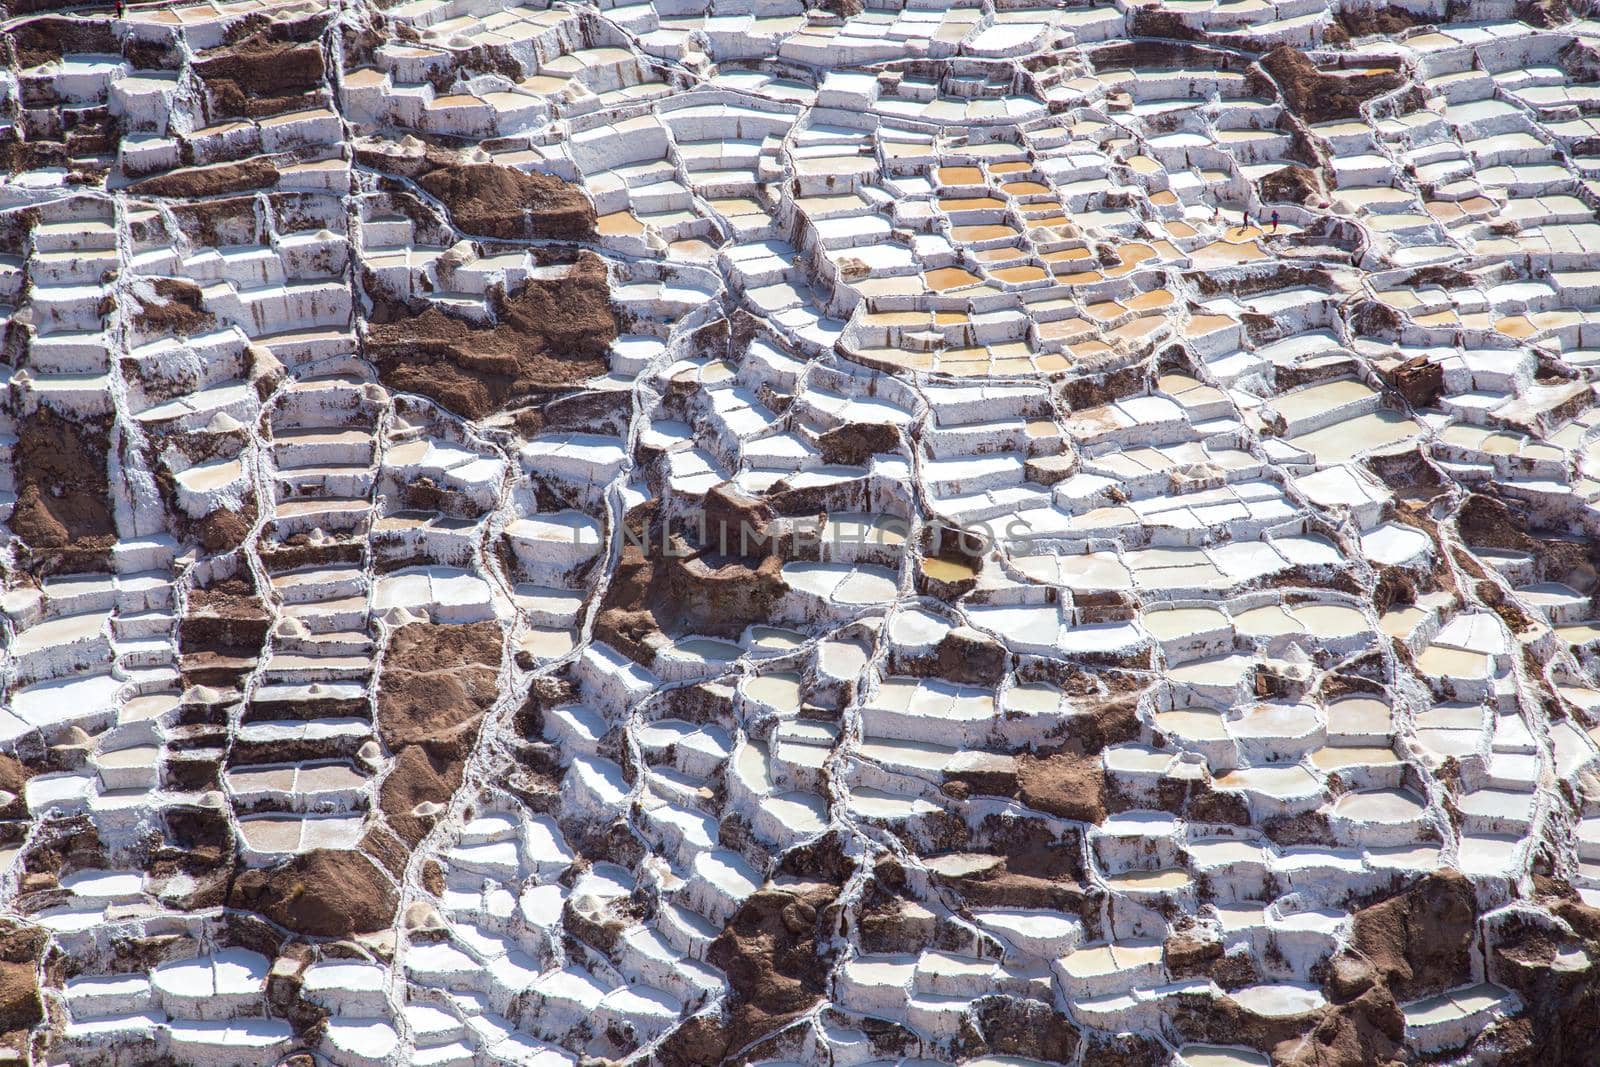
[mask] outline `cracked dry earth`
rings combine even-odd
[[[55,10],[49,0],[8,0],[0,90],[0,574],[0,1061],[83,1065],[1069,1064],[1075,1067],[1596,1063],[1600,1036],[1600,414],[1600,21],[1561,1],[1190,0],[1063,6],[1019,0],[574,2],[270,0]]]

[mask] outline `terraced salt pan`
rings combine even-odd
[[[21,72],[22,97],[62,104],[61,128],[18,110],[22,169],[0,194],[16,234],[0,259],[0,304],[18,348],[0,421],[0,518],[10,523],[3,745],[33,773],[0,819],[13,908],[66,957],[64,1058],[279,1059],[296,1037],[287,1020],[332,1011],[315,1051],[333,1062],[621,1062],[720,1019],[775,950],[737,932],[777,921],[818,967],[780,1059],[865,1063],[890,1020],[929,1062],[1046,1062],[1038,1035],[1073,1028],[1088,1057],[1125,1032],[1161,1033],[1179,1062],[1232,1067],[1269,1058],[1196,1021],[1212,1008],[1298,1034],[1346,1009],[1326,988],[1365,906],[1463,872],[1470,960],[1489,960],[1550,903],[1526,893],[1535,860],[1595,902],[1589,523],[1595,232],[1579,22],[1434,24],[1376,37],[1351,12],[1216,8],[858,12],[546,11],[423,0],[393,9],[386,41],[288,2],[250,6],[305,49],[313,94],[236,116],[207,58],[237,47],[240,9],[195,5],[125,17],[161,65],[73,53]],[[372,360],[384,322],[495,324],[516,285],[571,278],[578,244],[599,255],[619,335],[566,377],[587,337],[515,344],[555,377],[466,413],[431,342],[403,355],[410,379]],[[371,924],[232,971],[235,933],[210,902],[290,863],[371,855],[383,859]],[[715,559],[714,580],[633,597],[621,531],[647,514],[672,525],[730,485],[782,520],[818,518],[823,544],[777,543],[769,586],[750,588],[759,556]],[[86,563],[37,552],[38,410],[86,426],[115,547]],[[1572,1022],[1470,966],[1401,1001],[1407,1052],[1474,1062],[1497,1019]],[[429,189],[446,158],[570,182],[582,241],[526,235],[546,222]],[[457,634],[488,626],[500,649],[398,696],[389,660],[401,628],[422,621]],[[1013,524],[974,556],[932,556],[929,523]],[[157,281],[194,279],[202,324],[143,320]],[[401,716],[449,709],[473,676],[491,696],[463,722],[407,738]],[[1328,89],[1391,70],[1398,88],[1332,116]],[[260,604],[234,615],[195,607],[218,582],[244,578]],[[177,939],[155,959],[108,956],[134,929]],[[1311,65],[1294,78],[1257,72],[1280,40]],[[1182,939],[1220,939],[1229,955],[1181,968]],[[160,866],[215,849],[225,882]],[[210,194],[222,164],[263,185]],[[1572,943],[1551,966],[1583,974],[1589,947]]]

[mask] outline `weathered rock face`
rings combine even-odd
[[[1600,1009],[1600,518],[1595,41],[1585,10],[1554,0],[1497,5],[879,4],[834,0],[783,10],[509,2],[63,5],[0,0],[0,760],[0,1061],[85,1064],[346,1063],[726,1064],[1053,1063],[1064,1067],[1593,1065]]]

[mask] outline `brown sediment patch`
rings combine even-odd
[[[1063,827],[1041,817],[986,815],[969,850],[994,857],[995,861],[955,873],[935,872],[934,881],[957,892],[968,907],[1045,908],[1083,916],[1088,923],[1096,922],[1082,863],[1083,836],[1075,828]]]
[[[215,581],[209,588],[197,588],[190,591],[187,611],[179,624],[179,645],[181,667],[186,684],[233,685],[256,664],[272,621],[246,572],[240,576]]]
[[[502,408],[515,399],[533,394],[565,391],[607,370],[606,355],[619,330],[610,304],[604,263],[591,253],[583,253],[565,278],[528,280],[516,293],[494,295],[496,324],[485,329],[452,317],[432,305],[418,315],[397,307],[379,308],[365,340],[368,357],[378,366],[383,382],[392,388],[426,395],[457,414],[476,420]]]
[[[245,574],[215,581],[210,586],[191,589],[188,600],[188,611],[180,628],[180,644],[198,643],[235,649],[259,651],[270,624],[270,617],[247,572]]]
[[[1387,70],[1371,73],[1346,74],[1325,72],[1298,50],[1281,44],[1262,58],[1262,65],[1276,80],[1290,110],[1311,123],[1359,117],[1361,103],[1398,88],[1404,83],[1399,71]]]
[[[1436,993],[1466,981],[1470,973],[1470,959],[1475,933],[1476,914],[1474,893],[1470,881],[1457,872],[1449,871],[1428,875],[1401,894],[1358,911],[1353,918],[1351,948],[1370,963],[1402,1001]]]
[[[953,682],[988,686],[997,685],[1007,673],[1010,663],[1010,656],[1005,646],[987,635],[970,627],[962,626],[952,630],[943,637],[936,648],[936,671],[938,676]]]
[[[223,553],[238,547],[248,535],[256,517],[255,503],[250,502],[240,509],[223,509],[209,513],[202,519],[190,524],[191,531],[208,553]]]
[[[1400,393],[1414,409],[1434,407],[1445,389],[1442,365],[1428,361],[1427,356],[1418,356],[1395,367],[1385,376],[1388,383]]]
[[[1415,603],[1417,592],[1416,582],[1408,575],[1394,567],[1382,567],[1379,572],[1378,580],[1373,589],[1372,602],[1376,611],[1381,615],[1393,608],[1407,606]]]
[[[1183,41],[1178,38],[1199,36],[1195,31],[1172,27],[1172,14],[1142,8],[1145,17],[1156,16],[1145,24],[1153,32],[1139,35],[1153,37],[1167,35],[1165,40],[1137,40],[1108,43],[1090,50],[1088,57],[1095,72],[1141,69],[1160,70],[1197,69],[1227,71],[1248,66],[1248,57],[1229,50]]]
[[[7,34],[14,43],[18,68],[27,69],[60,59],[67,54],[115,54],[120,51],[111,21],[57,17],[41,17],[8,28]],[[8,13],[13,15],[22,13],[15,4],[7,4]]]
[[[379,805],[393,832],[413,849],[431,828],[439,812],[432,805],[447,805],[463,778],[464,761],[433,755],[423,744],[406,745],[395,757],[379,792]]]
[[[414,623],[398,629],[385,655],[380,680],[377,715],[380,737],[394,751],[411,744],[424,744],[440,755],[462,758],[478,719],[496,699],[502,635],[494,621],[462,625]]]
[[[979,998],[972,1003],[971,1017],[976,1029],[976,1034],[965,1034],[959,1040],[958,1051],[964,1057],[974,1057],[985,1053],[1058,1063],[1072,1063],[1084,1036],[1071,1019],[1042,1001],[1012,996],[992,995]],[[1132,1035],[1120,1035],[1115,1045],[1124,1050],[1134,1041]],[[1097,1057],[1084,1062],[1110,1065],[1113,1061],[1105,1057]]]
[[[1177,12],[1160,10],[1154,7],[1139,6],[1130,10],[1130,36],[1158,38],[1176,41],[1197,41],[1203,39],[1204,33],[1186,24]]]
[[[1107,817],[1106,786],[1103,765],[1099,754],[1081,755],[1063,751],[1042,758],[1024,754],[1017,758],[1018,798],[1036,810],[1060,817],[1098,824]]]
[[[18,139],[13,131],[0,140],[0,168],[6,173],[15,173],[26,170],[37,170],[56,167],[66,168],[71,164],[65,145],[58,142],[22,140]]]
[[[1290,164],[1265,175],[1257,182],[1261,197],[1265,202],[1284,202],[1302,204],[1312,196],[1321,196],[1323,191],[1316,171],[1304,166]]]
[[[464,625],[416,623],[401,628],[390,643],[379,679],[377,722],[379,735],[394,754],[393,763],[379,790],[379,806],[390,828],[406,847],[415,847],[431,827],[441,807],[446,805],[461,782],[464,764],[481,718],[496,699],[503,638],[497,624],[488,621]]]
[[[1209,297],[1221,293],[1242,297],[1275,292],[1290,288],[1305,287],[1331,292],[1336,286],[1328,270],[1299,267],[1273,262],[1227,274],[1201,271],[1189,273],[1185,276],[1196,285],[1201,295]]]
[[[399,897],[393,883],[372,858],[359,851],[315,849],[271,868],[245,870],[237,876],[227,898],[230,907],[256,912],[267,919],[295,932],[320,937],[342,937],[391,929]]]
[[[834,955],[828,946],[839,925],[837,902],[848,864],[838,853],[837,841],[820,851],[834,853],[838,862],[805,863],[809,869],[799,877],[768,884],[747,898],[708,949],[707,962],[725,972],[731,993],[723,1011],[694,1017],[669,1036],[658,1053],[663,1063],[674,1067],[746,1061],[737,1054],[801,1016],[824,998]]]
[[[1522,552],[1535,552],[1539,543],[1526,534],[1524,522],[1500,499],[1476,493],[1469,496],[1456,513],[1457,529],[1468,546],[1475,548],[1489,548]]]
[[[703,507],[704,515],[703,545],[709,550],[741,557],[760,557],[771,550],[769,528],[776,516],[775,510],[764,498],[744,493],[731,482],[723,482],[706,491]]]
[[[1419,449],[1414,448],[1400,453],[1368,456],[1366,463],[1376,476],[1407,506],[1415,506],[1432,500],[1444,491],[1445,486],[1438,472]],[[1433,537],[1435,532],[1430,525],[1428,532]]]
[[[194,66],[210,96],[210,116],[213,120],[228,116],[264,117],[307,105],[311,95],[325,83],[322,50],[317,43],[299,43],[269,40],[263,31],[233,44],[209,50],[196,59]]]
[[[1298,1042],[1323,1019],[1320,1010],[1279,1017],[1267,1017],[1248,1010],[1229,997],[1207,993],[1194,994],[1179,993],[1171,1017],[1173,1028],[1187,1039],[1246,1046],[1264,1050]],[[1280,1062],[1275,1055],[1273,1063]],[[1381,1065],[1381,1061],[1369,1061]]]
[[[516,410],[514,416],[517,431],[525,437],[568,431],[608,434],[623,436],[632,413],[632,396],[629,390],[600,388],[579,390]]]
[[[1528,533],[1525,519],[1502,500],[1476,492],[1468,497],[1456,514],[1457,529],[1468,546],[1475,549],[1489,548],[1524,553],[1534,557],[1541,580],[1561,582],[1582,593],[1592,593],[1600,582],[1600,546],[1592,541],[1567,539],[1559,536],[1535,536]],[[1501,600],[1489,603],[1504,616]]]
[[[1064,743],[1015,756],[1013,773],[963,772],[947,775],[947,783],[957,783],[956,795],[983,794],[1012,796],[1037,811],[1056,817],[1098,824],[1106,817],[1111,807],[1101,756],[1103,748],[1137,737],[1140,727],[1136,712],[1136,697],[1107,699],[1069,718],[1069,738]]]
[[[857,941],[861,952],[875,954],[916,954],[935,943],[940,931],[940,918],[907,894],[905,869],[898,860],[885,856],[878,860],[856,906]]]
[[[1369,36],[1392,36],[1419,25],[1429,25],[1434,21],[1431,16],[1412,12],[1396,4],[1379,3],[1367,8],[1345,8],[1338,11],[1335,16],[1336,24],[1343,33],[1346,39]],[[1329,40],[1337,42],[1338,38],[1330,33]]]
[[[669,559],[665,568],[666,580],[652,609],[658,618],[691,632],[735,637],[747,626],[769,619],[777,601],[788,588],[780,576],[782,560],[773,554],[765,557],[753,567],[744,561],[728,557],[702,554]]]
[[[9,795],[11,799],[0,805],[0,819],[28,819],[28,811],[24,797],[26,782],[36,771],[10,755],[0,754],[0,791]]]
[[[595,636],[641,664],[649,665],[668,632],[685,632],[717,636],[738,636],[746,626],[770,621],[772,610],[787,588],[781,577],[782,559],[773,553],[751,560],[694,549],[681,535],[673,534],[664,541],[654,501],[632,511],[625,520],[630,533],[595,622]],[[739,534],[735,528],[729,537],[736,542]],[[730,498],[724,506],[737,506]]]
[[[719,636],[738,636],[747,626],[769,620],[774,605],[788,588],[781,578],[782,559],[770,554],[754,565],[737,558],[692,553],[681,539],[674,538],[674,548],[687,554],[656,564],[634,545],[627,546],[615,577],[596,621],[596,635],[639,663],[648,664],[654,659],[654,646],[672,631]]]
[[[826,463],[853,466],[863,465],[872,455],[899,452],[900,433],[893,425],[874,423],[856,423],[838,427],[821,435],[817,442]]]
[[[48,942],[45,930],[8,925],[0,929],[0,1036],[0,1044],[23,1053],[28,1047],[28,1030],[43,1020],[44,1014],[39,988],[38,971],[41,956]]]
[[[579,187],[546,174],[530,173],[495,164],[452,164],[421,176],[417,184],[444,203],[457,227],[467,234],[506,239],[587,239],[594,236],[596,221],[593,205]]]
[[[128,187],[127,191],[133,195],[184,198],[204,197],[272,187],[278,181],[278,169],[265,159],[258,158],[250,160],[187,168],[144,179]]]
[[[117,537],[109,500],[106,433],[103,428],[70,420],[43,406],[21,422],[14,457],[17,497],[10,526],[27,547],[35,571],[70,571],[102,568]]]
[[[1207,976],[1215,963],[1222,958],[1225,951],[1221,941],[1191,937],[1184,933],[1176,933],[1166,939],[1163,945],[1163,953],[1165,964],[1170,974],[1177,978]]]
[[[154,294],[149,299],[135,288],[134,294],[139,306],[134,318],[137,325],[152,335],[186,337],[212,324],[215,318],[203,308],[202,288],[193,282],[175,278],[156,278],[149,285]]]

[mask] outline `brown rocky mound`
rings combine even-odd
[[[457,414],[473,419],[483,418],[521,397],[564,390],[606,371],[606,355],[619,330],[610,303],[604,264],[598,257],[584,252],[565,279],[531,280],[512,295],[495,295],[496,324],[485,329],[449,316],[433,305],[415,316],[393,309],[371,325],[366,341],[367,356],[379,367],[382,380],[392,388],[426,395]]]
[[[823,882],[793,882],[781,888],[769,885],[749,897],[708,949],[707,961],[725,973],[732,991],[728,1005],[720,1016],[707,1014],[690,1020],[671,1035],[660,1051],[661,1063],[681,1067],[748,1062],[737,1054],[814,1007],[825,994],[833,955],[824,950],[840,886]]]
[[[134,319],[140,327],[152,335],[186,337],[211,325],[214,320],[212,315],[203,309],[202,289],[192,281],[174,278],[157,278],[150,284],[155,298],[149,299],[134,291],[139,307]]]
[[[692,633],[716,636],[738,636],[747,626],[769,620],[776,603],[788,589],[781,576],[782,558],[770,553],[755,561],[693,550],[683,538],[673,534],[667,551],[663,552],[657,526],[648,522],[647,551],[634,542],[627,543],[596,620],[595,635],[635,661],[648,665],[655,656],[654,647],[668,633]]]
[[[428,173],[419,179],[420,186],[445,204],[457,228],[468,234],[506,239],[550,239],[582,240],[594,237],[596,218],[592,203],[578,187],[546,174],[530,173],[495,164],[453,164]]]
[[[497,678],[501,655],[501,631],[493,621],[461,625],[413,623],[397,631],[384,658],[380,677],[377,716],[380,735],[392,751],[411,744],[423,744],[441,755],[464,757],[463,749],[479,719],[497,697]]]
[[[1429,24],[1432,20],[1428,15],[1414,13],[1396,4],[1380,4],[1367,8],[1345,8],[1335,13],[1336,25],[1342,33],[1329,32],[1328,38],[1330,42],[1368,36],[1392,36],[1415,26]]]
[[[1407,401],[1415,409],[1434,407],[1444,391],[1443,365],[1429,361],[1426,356],[1419,356],[1398,365],[1387,376],[1387,380]]]
[[[872,455],[899,452],[900,433],[892,424],[858,423],[838,427],[821,435],[818,444],[826,463],[853,466],[863,465]]]
[[[1446,871],[1425,877],[1403,893],[1355,913],[1350,947],[1367,960],[1403,1002],[1430,995],[1464,982],[1470,973],[1470,956],[1475,933],[1476,912],[1474,894],[1470,881],[1458,872]]]
[[[377,717],[380,736],[394,753],[394,761],[379,790],[379,806],[396,837],[407,847],[415,847],[430,829],[439,809],[447,804],[462,779],[465,760],[482,716],[496,699],[502,640],[499,628],[493,621],[466,625],[412,624],[399,629],[390,645],[380,674]]]
[[[169,197],[189,199],[272,187],[277,184],[278,170],[268,160],[258,158],[243,161],[182,169],[142,180],[128,187],[127,191],[135,195]]]
[[[1363,1067],[1410,1062],[1403,1046],[1405,1022],[1398,1004],[1458,986],[1470,978],[1477,919],[1474,894],[1470,881],[1459,872],[1443,871],[1420,879],[1403,892],[1356,912],[1348,950],[1329,961],[1324,987],[1329,1003],[1309,1030],[1294,1034],[1274,1033],[1271,1028],[1233,1026],[1233,1032],[1259,1048],[1271,1049],[1273,1062],[1284,1067]],[[1505,1035],[1489,1034],[1485,1043],[1507,1045]]]
[[[1290,164],[1267,174],[1259,180],[1258,187],[1262,201],[1269,202],[1303,204],[1310,198],[1321,195],[1322,191],[1316,172],[1309,168],[1295,164]]]
[[[265,918],[295,932],[319,937],[341,937],[390,929],[399,899],[394,884],[373,860],[361,852],[316,849],[272,868],[244,870],[235,880],[228,897],[229,907],[257,912]]]
[[[1396,71],[1373,73],[1347,74],[1323,72],[1301,52],[1287,45],[1279,45],[1262,59],[1262,64],[1278,83],[1289,109],[1310,123],[1359,117],[1361,103],[1398,88],[1403,84],[1403,77]]]
[[[12,531],[24,542],[42,568],[54,570],[89,569],[100,565],[117,537],[109,500],[106,435],[103,429],[71,421],[42,406],[20,424],[13,462],[17,497],[11,521]]]
[[[4,1035],[3,1046],[20,1052],[28,1047],[27,1031],[44,1018],[38,979],[39,958],[46,944],[44,930],[14,926],[0,929],[0,1034]]]
[[[119,51],[117,39],[109,21],[59,17],[40,17],[7,28],[7,33],[14,45],[18,67],[25,69],[61,59],[64,54],[114,54]],[[9,15],[15,16],[29,10],[42,10],[57,5],[49,3],[20,4],[9,2],[6,6]]]
[[[210,112],[213,119],[231,116],[263,117],[278,114],[304,105],[308,93],[313,93],[325,83],[322,50],[317,43],[298,43],[269,40],[265,33],[258,33],[235,44],[210,50],[197,59],[194,66],[210,95]]]

